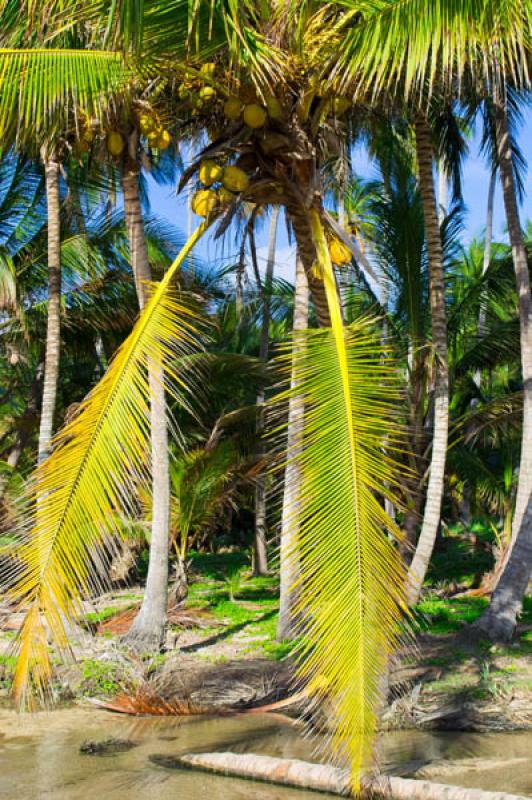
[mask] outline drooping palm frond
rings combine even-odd
[[[399,623],[405,608],[405,572],[396,547],[387,534],[400,539],[401,533],[384,511],[380,499],[393,495],[399,479],[391,453],[399,446],[400,432],[393,419],[398,397],[395,368],[386,357],[374,329],[374,320],[365,319],[344,329],[342,324],[333,273],[320,221],[311,211],[313,232],[329,301],[333,330],[306,332],[280,358],[292,387],[280,395],[285,402],[293,392],[303,398],[302,434],[294,451],[286,456],[299,462],[298,510],[291,513],[298,545],[290,557],[298,559],[300,575],[292,589],[298,594],[294,612],[303,630],[303,644],[299,653],[299,674],[313,698],[325,701],[334,749],[339,757],[350,762],[353,792],[359,792],[361,772],[368,767],[388,657],[399,641]]]
[[[51,675],[51,663],[46,640],[48,634],[61,655],[69,653],[69,629],[79,613],[81,599],[103,580],[100,552],[116,533],[112,520],[118,514],[131,512],[135,504],[136,487],[149,481],[148,445],[150,428],[148,364],[158,364],[164,369],[175,394],[182,403],[186,402],[188,387],[170,366],[177,355],[181,356],[197,347],[196,314],[171,287],[172,279],[193,246],[205,229],[204,225],[198,228],[153,292],[150,300],[130,335],[120,348],[105,375],[83,403],[78,413],[56,437],[54,452],[37,469],[33,482],[33,502],[32,529],[19,546],[17,569],[10,596],[27,611],[16,644],[18,655],[13,691],[19,704],[25,703],[32,687],[45,699]]]
[[[28,143],[49,141],[58,133],[65,133],[80,110],[85,114],[97,116],[113,94],[126,84],[129,74],[119,53],[102,51],[54,49],[0,49],[0,133],[3,146],[11,146],[13,141]]]

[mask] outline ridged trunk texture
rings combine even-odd
[[[59,161],[52,156],[46,156],[44,160],[47,206],[48,270],[48,301],[46,343],[43,388],[38,448],[38,463],[44,461],[50,452],[54,421],[60,365],[61,333],[61,243],[59,177]]]
[[[159,649],[165,641],[167,619],[170,499],[168,435],[164,378],[160,367],[152,365],[149,371],[149,382],[151,398],[151,436],[152,498],[153,502],[149,564],[145,590],[141,608],[127,635],[128,641],[136,646]],[[139,191],[139,175],[137,166],[131,163],[123,170],[122,179],[126,224],[130,248],[131,260],[140,308],[145,306],[148,296],[148,285],[151,280],[151,271],[148,259]]]
[[[433,176],[433,152],[430,127],[424,119],[418,119],[416,123],[416,148],[419,178],[419,184],[423,207],[427,245],[429,268],[430,298],[432,325],[432,341],[434,352],[434,415],[430,472],[426,496],[422,528],[410,569],[410,579],[408,591],[408,600],[411,605],[417,602],[431,558],[440,521],[444,484],[446,456],[448,439],[449,409],[448,364],[447,355],[447,324],[445,302],[445,287],[443,263],[443,254]]]
[[[520,336],[523,385],[523,421],[521,454],[516,504],[510,545],[507,551],[506,564],[503,568],[489,607],[474,626],[493,641],[509,641],[512,636],[532,571],[532,330],[532,301],[527,256],[520,222],[513,169],[513,158],[505,104],[501,101],[495,105],[495,121],[500,174],[516,279],[520,320]]]
[[[275,258],[278,219],[280,210],[279,206],[273,206],[270,224],[268,252],[266,270],[262,291],[262,302],[263,308],[259,356],[260,360],[266,364],[268,359],[269,349],[269,333],[271,313],[271,297]],[[266,477],[264,473],[258,476],[255,489],[255,524],[253,554],[253,575],[268,575]],[[265,398],[264,389],[262,387],[257,397],[257,416],[258,452],[259,458],[263,453],[264,415],[263,406]]]
[[[292,395],[289,401],[287,432],[287,450],[289,454],[289,460],[285,468],[280,543],[280,605],[276,639],[280,641],[293,639],[296,632],[297,623],[294,617],[293,610],[297,597],[296,591],[292,588],[298,573],[297,551],[296,550],[298,531],[300,472],[297,460],[298,445],[303,429],[304,400],[302,396]],[[296,265],[293,329],[295,333],[306,330],[308,326],[309,291],[305,270],[301,260],[297,256]],[[291,382],[292,389],[297,386],[293,372]]]
[[[309,211],[302,205],[294,201],[286,203],[286,212],[293,229],[297,245],[298,254],[304,267],[311,296],[320,327],[330,327],[331,323],[329,310],[323,280],[315,274],[313,269],[316,259],[316,253],[309,221]]]

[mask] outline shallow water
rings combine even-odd
[[[316,793],[185,771],[177,771],[157,765],[157,756],[174,756],[187,752],[217,750],[264,753],[277,756],[316,759],[316,744],[304,737],[301,727],[283,718],[265,715],[218,718],[131,718],[92,709],[75,708],[21,717],[9,711],[0,711],[0,797],[15,800],[50,798],[57,800],[123,800],[245,800],[316,800]],[[384,734],[380,740],[380,762],[382,769],[402,775],[440,758],[453,761],[452,775],[446,772],[444,762],[441,775],[431,775],[431,780],[532,795],[532,733],[478,734],[404,731]],[[103,740],[111,736],[134,741],[138,745],[127,752],[104,755],[84,755],[78,750],[85,740]],[[461,759],[483,759],[480,770],[477,762],[469,762],[466,770]]]

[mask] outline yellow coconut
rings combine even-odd
[[[245,106],[243,113],[243,119],[246,125],[253,129],[258,129],[264,126],[268,118],[266,110],[258,104],[252,103]]]
[[[178,95],[179,99],[184,100],[188,98],[190,94],[190,90],[188,86],[184,83],[179,85],[178,90]]]
[[[199,216],[206,217],[215,209],[218,204],[218,196],[215,191],[208,189],[204,189],[196,192],[193,197],[191,205],[193,212]]]
[[[210,86],[205,86],[200,89],[199,96],[204,103],[209,103],[213,102],[216,98],[216,92],[214,88]]]
[[[283,115],[283,110],[281,105],[279,101],[276,96],[272,94],[269,94],[265,96],[266,107],[269,115],[272,119],[278,120],[282,119]]]
[[[163,132],[162,128],[158,126],[148,134],[148,141],[151,147],[158,147],[159,140]]]
[[[340,115],[345,113],[351,106],[351,102],[347,97],[339,96],[332,99],[332,109],[334,113]]]
[[[201,162],[199,170],[199,178],[202,184],[207,187],[211,186],[216,182],[221,180],[223,175],[223,168],[213,160],[205,160]]]
[[[154,116],[147,114],[145,114],[139,117],[139,124],[142,134],[147,135],[154,130],[157,125],[157,122]]]
[[[238,193],[246,190],[249,184],[249,179],[247,175],[243,170],[236,166],[228,166],[224,168],[222,180],[223,186],[228,190],[232,192]]]
[[[207,76],[211,78],[213,77],[216,69],[216,64],[214,63],[206,63],[201,66],[200,71],[204,76]]]
[[[235,199],[235,194],[227,189],[223,186],[218,190],[218,195],[220,203],[225,205],[231,202]]]
[[[163,150],[167,149],[171,143],[171,136],[168,130],[164,129],[160,134],[157,140],[157,145],[158,149]]]
[[[351,263],[352,257],[350,250],[339,238],[333,238],[329,244],[329,250],[332,262],[338,265],[347,265]]]
[[[107,136],[107,148],[110,154],[114,156],[119,156],[123,152],[125,145],[125,141],[123,137],[120,132],[116,131],[110,131]]]
[[[227,119],[233,120],[237,120],[241,117],[242,105],[240,99],[235,97],[231,97],[224,104],[224,114]]]

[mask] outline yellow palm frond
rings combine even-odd
[[[290,556],[300,564],[299,576],[292,589],[296,594],[294,613],[303,632],[297,671],[314,700],[324,700],[335,753],[351,764],[353,791],[359,792],[361,772],[369,765],[382,686],[390,654],[399,642],[401,618],[405,612],[405,570],[393,539],[400,539],[401,533],[383,509],[381,498],[392,496],[399,480],[392,450],[401,446],[401,429],[394,419],[399,397],[396,371],[374,331],[374,320],[364,320],[344,328],[324,232],[317,213],[311,212],[311,222],[328,298],[332,324],[331,330],[308,331],[281,356],[287,376],[293,386],[281,395],[285,401],[294,393],[303,398],[302,436],[287,458],[296,458],[299,464],[298,509],[292,515],[298,542]]]
[[[150,299],[130,335],[118,350],[107,372],[82,404],[79,413],[56,437],[54,451],[37,469],[31,486],[33,501],[32,528],[17,550],[17,568],[10,591],[11,597],[27,611],[16,645],[18,655],[13,691],[19,704],[23,706],[34,688],[45,700],[51,674],[51,665],[47,642],[49,637],[62,657],[70,652],[69,638],[83,599],[93,589],[105,583],[102,552],[117,533],[113,519],[134,512],[138,485],[149,484],[149,447],[150,425],[148,365],[161,366],[169,380],[171,391],[184,402],[190,388],[169,365],[198,347],[197,314],[172,287],[172,278],[206,227],[206,222],[193,234],[160,283],[155,285]]]

